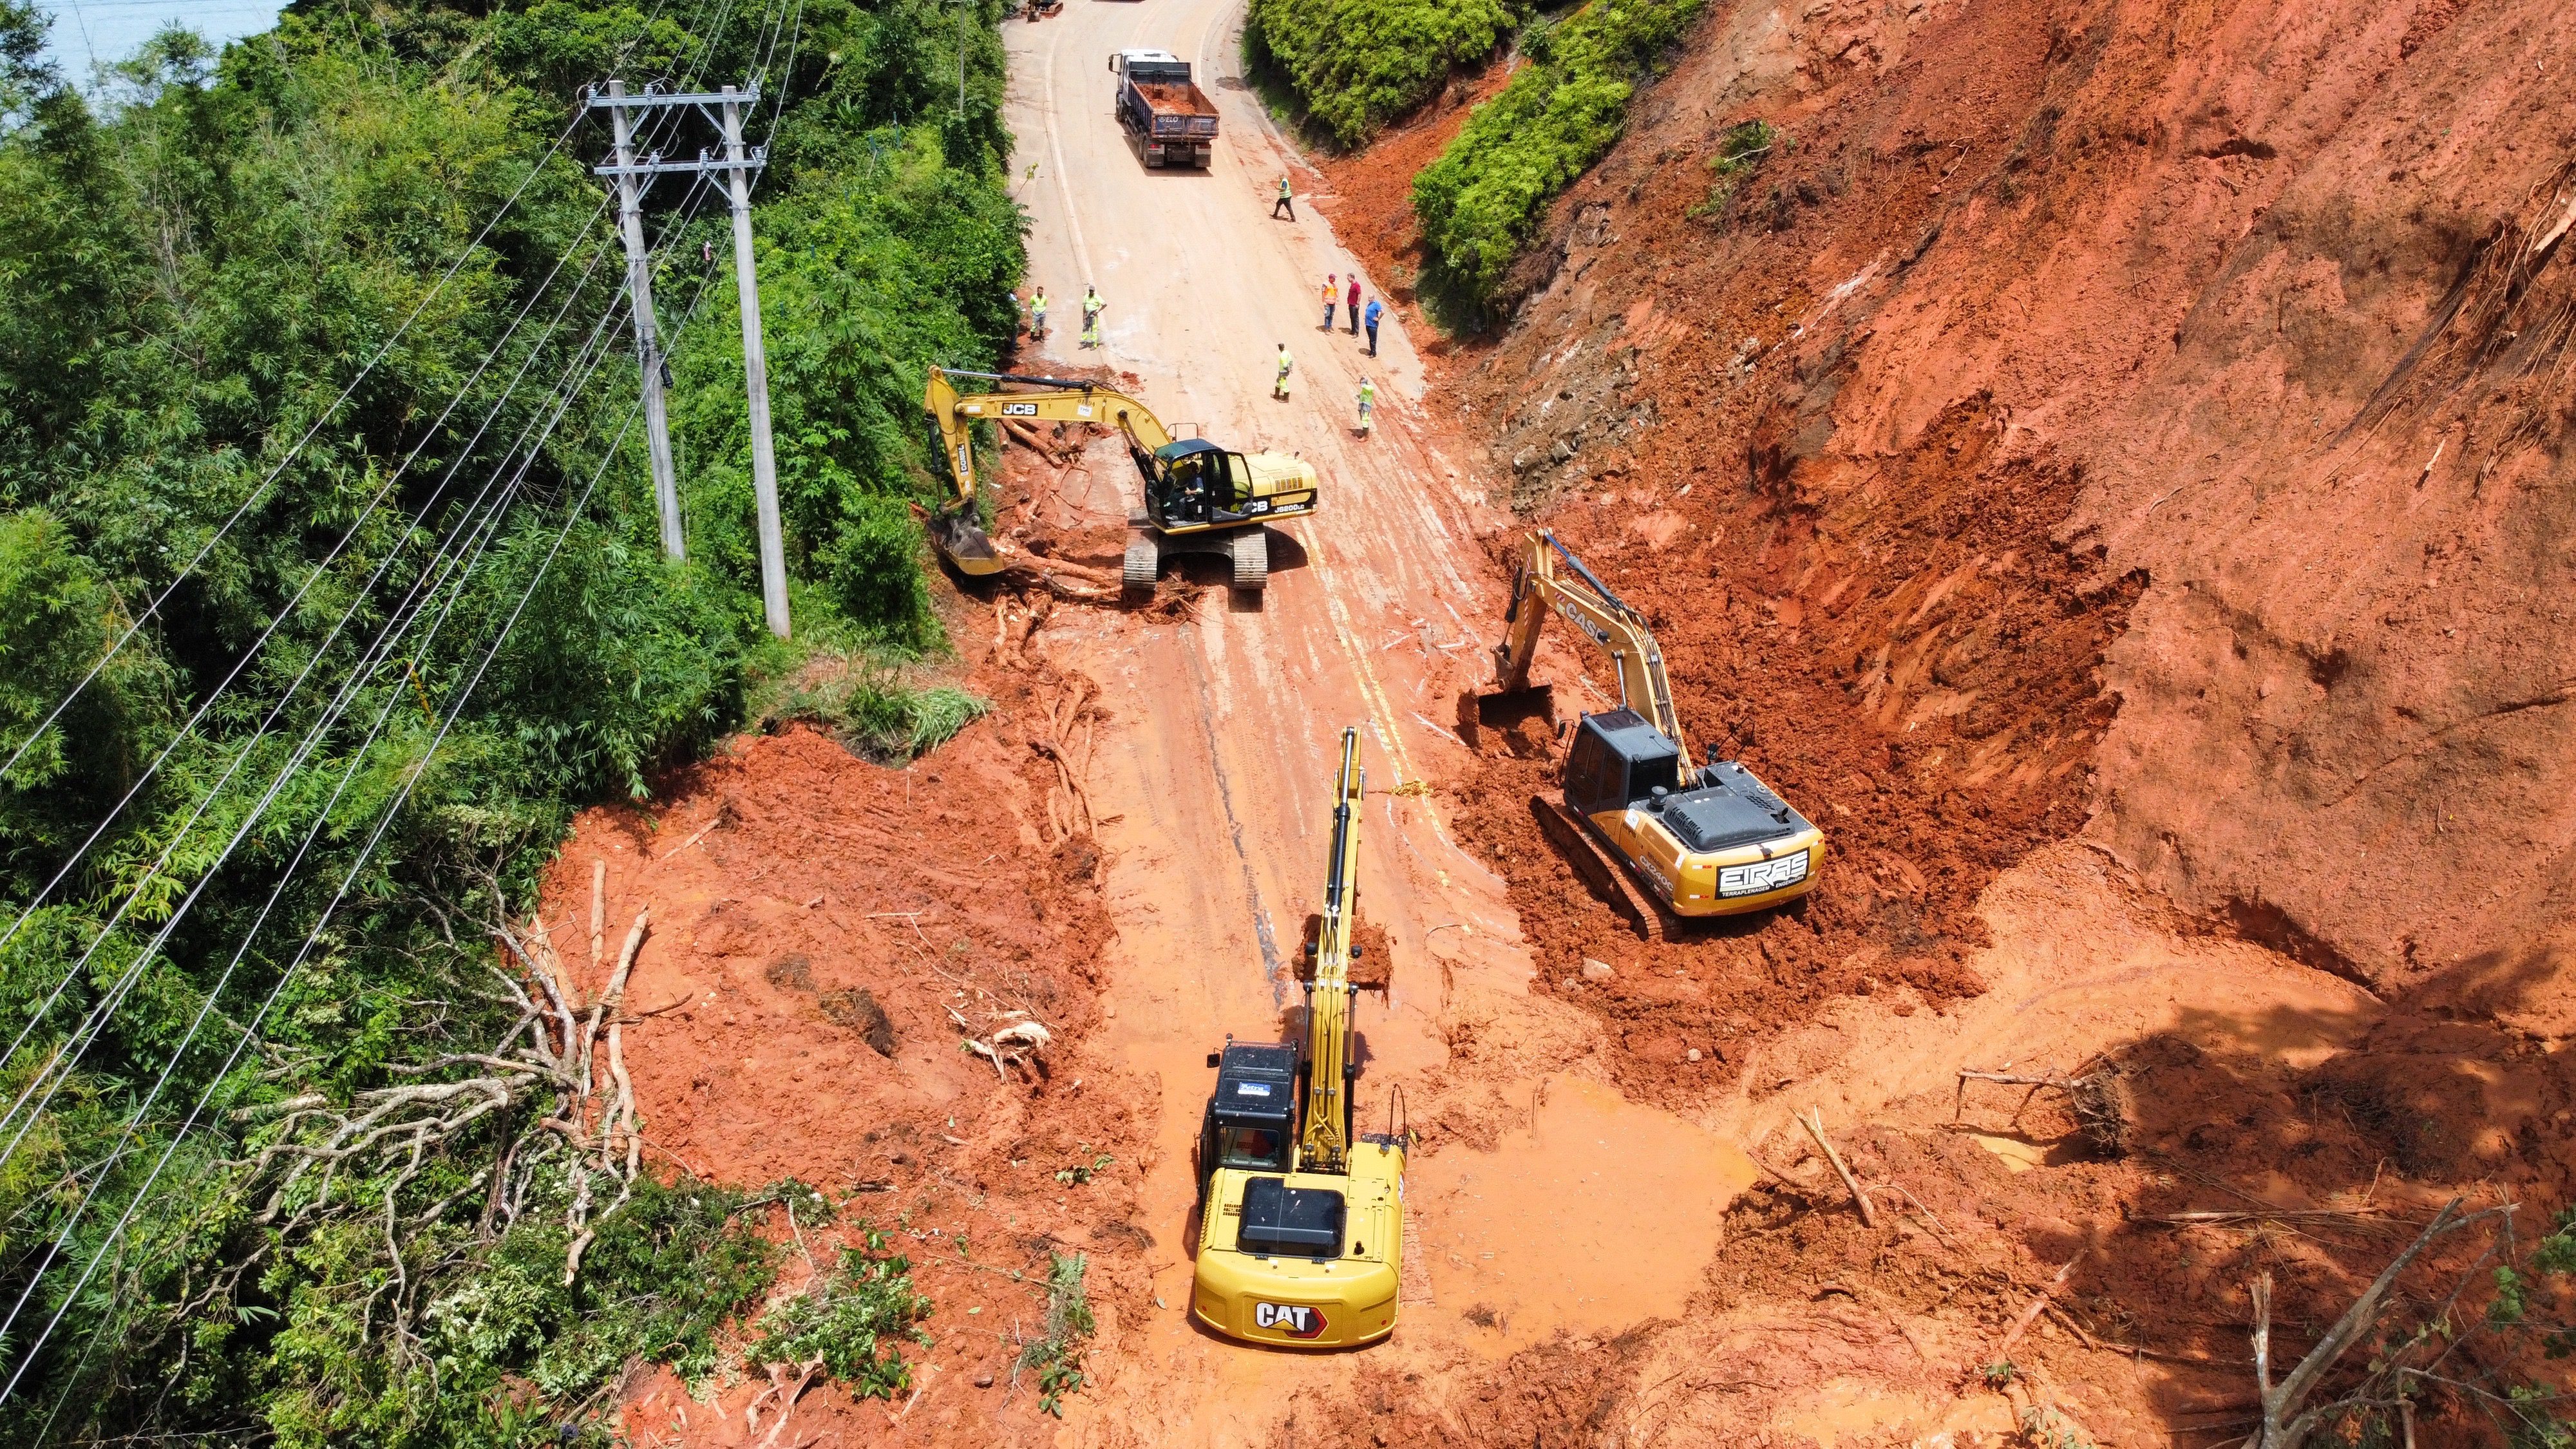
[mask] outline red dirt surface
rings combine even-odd
[[[1106,1326],[1148,1289],[1134,1270],[1145,1230],[1133,1224],[1143,1138],[1132,1084],[1083,1045],[1100,1020],[1093,973],[1110,926],[1098,902],[1099,856],[1086,834],[1049,846],[1039,825],[1054,769],[1031,750],[1064,687],[1045,677],[1000,677],[996,711],[908,770],[870,765],[810,724],[739,739],[727,752],[662,783],[664,808],[603,807],[583,814],[549,879],[544,904],[565,959],[582,960],[594,861],[607,861],[607,918],[621,924],[648,908],[655,923],[629,987],[646,1014],[629,1028],[626,1051],[653,1156],[696,1174],[746,1186],[793,1179],[823,1193],[840,1215],[835,1227],[799,1229],[773,1208],[767,1229],[824,1262],[865,1223],[890,1233],[933,1303],[934,1348],[904,1347],[921,1394],[893,1404],[857,1403],[833,1386],[811,1390],[798,1406],[789,1442],[1040,1443],[1052,1436],[1029,1373],[1013,1374],[1019,1335],[1037,1335],[1049,1254],[1087,1254],[1090,1295]],[[742,1421],[752,1386],[724,1388],[703,1404],[665,1373],[630,1389],[624,1427],[638,1445],[753,1443]],[[1054,1034],[1035,1061],[1004,1074],[960,1045],[1025,1011]],[[793,1255],[783,1290],[809,1276]]]

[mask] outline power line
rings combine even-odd
[[[442,725],[429,750],[413,768],[396,798],[387,808],[387,812],[338,891],[302,947],[283,973],[259,1012],[245,1029],[241,1041],[237,1043],[221,1071],[217,1072],[187,1120],[173,1138],[153,1172],[138,1191],[96,1254],[92,1255],[88,1266],[38,1338],[29,1348],[26,1360],[22,1362],[6,1387],[0,1387],[0,1402],[4,1402],[9,1393],[13,1391],[17,1383],[34,1361],[44,1342],[92,1275],[110,1247],[128,1224],[175,1151],[180,1141],[193,1126],[238,1060],[241,1050],[256,1036],[259,1026],[279,995],[298,970],[345,897],[350,883],[364,866],[394,815],[398,813],[428,761],[457,717],[456,711],[451,711],[446,723]],[[353,755],[349,768],[344,773],[339,786],[335,788],[331,800],[317,815],[313,825],[280,879],[240,947],[236,951],[213,989],[208,993],[179,1048],[173,1052],[170,1062],[163,1070],[152,1091],[136,1109],[123,1130],[129,1134],[134,1131],[175,1071],[178,1064],[194,1041],[195,1035],[211,1012],[224,987],[247,953],[250,946],[266,923],[267,918],[301,866],[304,857],[327,823],[330,811],[364,763],[363,748]],[[632,425],[637,409],[630,408],[627,418],[611,441],[589,483],[567,519],[564,532],[559,532],[554,549],[550,550],[546,561],[531,579],[528,594],[523,595],[519,606],[513,612],[500,637],[495,639],[492,650],[487,652],[482,664],[459,698],[458,708],[461,710],[463,700],[480,680],[508,632],[515,624],[527,601],[543,578],[573,521],[577,520],[609,463],[613,461],[625,435]],[[31,1276],[27,1286],[5,1320],[0,1322],[0,1335],[4,1335],[14,1323],[55,1259],[68,1243],[72,1232],[106,1178],[102,1170],[92,1181],[81,1202],[66,1219],[53,1245],[48,1249],[44,1262],[39,1265]],[[585,352],[589,354],[586,364],[582,369],[583,377],[566,390],[553,418],[548,421],[545,431],[536,441],[540,445],[550,435],[568,410],[573,398],[590,375],[594,374],[606,355],[606,348],[595,346],[602,338],[614,334],[605,325],[612,313],[603,315],[601,326],[594,329],[592,345],[586,345]],[[502,503],[485,513],[482,528],[483,537],[475,551],[477,558],[497,530],[498,520],[510,494],[505,493]],[[450,592],[447,604],[440,609],[438,621],[432,628],[430,638],[433,638],[462,594],[463,571],[457,574],[457,587]],[[368,733],[369,741],[380,731],[400,702],[399,694],[389,696]],[[535,457],[535,445],[531,445],[511,481],[510,492],[515,491]],[[698,301],[705,295],[705,287],[701,285],[697,297],[693,298],[690,308],[673,334],[675,342],[697,310]],[[425,639],[420,647],[425,650],[429,641]],[[470,572],[470,562],[464,572]],[[5,1155],[0,1155],[0,1161],[5,1161]]]
[[[614,460],[626,434],[632,426],[638,408],[630,407],[627,415],[592,474],[582,493],[567,513],[565,521],[548,552],[531,577],[528,589],[522,596],[472,676],[458,694],[456,704],[440,727],[420,761],[411,768],[395,798],[387,807],[383,816],[334,896],[303,945],[281,974],[279,980],[243,1032],[230,1053],[222,1070],[217,1073],[208,1088],[166,1147],[153,1169],[99,1247],[98,1251],[92,1255],[80,1278],[66,1294],[62,1303],[29,1348],[26,1356],[5,1386],[0,1386],[0,1401],[5,1401],[40,1355],[43,1346],[95,1272],[114,1243],[130,1223],[187,1134],[191,1131],[218,1089],[251,1041],[255,1039],[264,1020],[287,985],[299,970],[341,903],[345,900],[349,887],[381,841],[386,831],[400,812],[437,749],[460,716],[464,705],[481,681],[489,666],[515,626],[561,549],[573,525],[580,518],[608,465]],[[128,1130],[140,1122],[142,1115],[148,1110],[150,1101],[156,1100],[159,1092],[194,1038],[195,1032],[220,996],[223,985],[227,983],[233,970],[247,952],[267,918],[269,907],[264,907],[258,920],[218,982],[214,990],[209,993],[190,1032],[189,1037],[173,1055],[170,1068],[166,1069],[150,1096],[128,1124]],[[53,1262],[54,1258],[68,1241],[70,1232],[89,1202],[95,1197],[96,1189],[104,1180],[103,1170],[83,1200],[82,1205],[65,1224],[62,1232],[53,1249],[49,1250],[45,1261],[31,1278],[26,1293],[22,1294],[17,1307],[12,1309],[7,1321],[0,1324],[0,1333],[4,1333],[15,1320]],[[281,878],[277,894],[271,896],[271,908],[302,861],[305,849],[318,834],[323,823],[327,821],[330,807],[326,805],[321,814],[317,816],[314,831],[307,836],[306,847],[300,847],[285,876]],[[709,273],[702,273],[698,288],[678,327],[673,328],[673,337],[675,344],[681,332],[694,317],[708,290]],[[688,214],[669,231],[681,230],[694,218],[696,207],[702,199],[702,188],[693,187],[691,196],[685,204]],[[549,421],[545,432],[537,440],[540,445],[550,435],[568,408],[572,395],[578,392],[580,384],[576,383],[566,395],[563,407],[558,408],[554,419]],[[440,625],[434,625],[431,632],[433,638],[457,599],[462,595],[464,574],[459,574],[457,588],[450,596],[447,606],[440,611]],[[533,463],[535,454],[532,446],[527,459],[521,465],[518,473],[512,480],[511,491],[515,491],[528,466]],[[362,750],[353,756],[350,772],[343,777],[342,789],[353,776],[359,764],[363,763],[364,755]],[[506,505],[508,494],[505,493],[502,505],[492,510],[488,517],[488,525],[495,528],[502,509]],[[380,711],[378,725],[386,718],[397,700],[388,699],[386,711]],[[775,30],[771,31],[771,51],[774,56]],[[801,37],[801,2],[799,9],[798,33]],[[66,1396],[75,1385],[67,1381]],[[334,790],[333,803],[339,798],[339,790]],[[86,1349],[81,1360],[85,1364],[88,1355]],[[595,359],[590,365],[594,371],[598,364]],[[490,534],[487,530],[484,542],[488,543]],[[482,545],[478,545],[476,553],[479,558]],[[780,104],[783,110],[784,98],[782,94]],[[103,1321],[99,1332],[105,1331]],[[470,575],[471,568],[469,564],[466,571]],[[791,45],[791,64],[794,51]],[[74,1374],[76,1380],[78,1371],[76,1367]],[[92,1347],[97,1342],[93,1336]],[[55,1407],[58,1414],[61,1405]],[[48,1429],[52,1422],[49,1416]]]
[[[54,888],[67,878],[87,850],[101,838],[107,828],[140,793],[177,748],[212,709],[216,702],[292,614],[295,606],[352,540],[418,458],[505,346],[581,244],[576,240],[557,260],[545,279],[530,293],[508,327],[440,415],[423,434],[420,441],[386,481],[366,509],[325,559],[308,574],[305,581],[224,679],[167,745],[109,814],[20,913],[0,933],[0,947],[4,947],[36,913]],[[194,827],[257,748],[344,629],[371,598],[374,588],[404,551],[402,545],[390,550],[318,647],[314,649],[301,672],[252,735],[233,756],[232,763],[174,833],[155,862],[118,905],[110,917],[24,1025],[2,1060],[10,1059],[49,1015],[68,987],[137,901],[152,878],[165,868]],[[0,1125],[12,1120],[40,1085],[46,1083],[45,1104],[50,1104],[52,1097],[77,1061],[139,975],[241,840],[337,717],[342,704],[337,703],[313,726],[254,810],[167,923],[146,949],[132,962],[103,1001],[95,1006],[74,1036],[68,1062],[60,1051],[45,1071],[30,1079],[4,1114],[0,1112]],[[572,303],[586,287],[601,258],[596,255],[507,386],[501,392],[474,433],[459,450],[438,485],[405,532],[406,538],[424,522],[478,442],[538,357]],[[42,1110],[43,1103],[32,1113],[5,1150],[0,1150],[0,1162],[6,1161]],[[606,206],[605,198],[584,225],[584,230],[596,222]],[[620,51],[620,60],[641,37],[641,30]],[[647,25],[657,16],[666,0],[658,0]],[[391,630],[400,611],[389,617],[386,629]],[[506,467],[509,453],[503,454],[502,467]],[[387,636],[380,630],[379,643]]]
[[[65,1049],[59,1050],[41,1073],[31,1079],[9,1111],[14,1116],[41,1083],[44,1087],[44,1097],[18,1121],[16,1131],[5,1149],[0,1149],[0,1166],[10,1160],[88,1050],[105,1031],[105,1027],[152,959],[156,957],[214,880],[215,873],[248,836],[334,726],[369,673],[389,654],[389,644],[407,626],[404,613],[425,587],[435,590],[430,569],[444,567],[441,561],[449,552],[449,545],[444,545],[413,585],[412,596],[398,605],[324,712],[308,729],[286,762],[282,764],[255,805],[239,821],[217,860],[209,866],[148,944],[133,958],[111,990],[91,1009]],[[549,434],[598,362],[591,355],[612,313],[604,313],[569,369],[554,414],[536,444]],[[519,465],[520,477],[534,457],[534,444],[529,444],[529,432],[536,427],[533,418],[512,446],[449,537],[451,546],[480,509],[481,501],[524,444],[529,448],[527,459]],[[76,978],[108,933],[104,929],[66,978]],[[327,809],[313,821],[316,832],[329,822]],[[567,311],[579,290],[566,300]]]
[[[317,923],[244,1030],[215,1078],[216,1086],[231,1073],[283,991],[305,961],[385,833],[402,808],[537,590],[632,424],[635,412],[632,408],[582,493],[569,509],[549,551],[435,735],[427,751],[411,769]],[[7,1401],[92,1276],[210,1102],[214,1088],[210,1087],[171,1139],[136,1194],[29,1348],[6,1384],[0,1386],[0,1404]],[[51,1251],[19,1301],[22,1308],[51,1261]],[[14,1324],[19,1309],[13,1309],[0,1331]]]
[[[357,387],[391,351],[546,168],[587,117],[578,110],[492,216],[460,250],[436,282],[344,385],[337,397],[313,421],[182,568],[150,601],[77,683],[0,763],[0,780],[6,779],[40,738],[193,573],[355,391]],[[668,0],[656,0],[652,10],[612,57],[611,69],[622,66],[659,17]]]
[[[148,883],[167,866],[183,842],[262,741],[328,653],[331,646],[372,595],[374,589],[408,546],[400,544],[388,550],[373,574],[359,590],[280,699],[234,755],[233,760],[203,798],[198,801],[162,849],[159,856],[118,904],[88,946],[25,1024],[0,1060],[9,1060],[43,1022],[85,964],[142,896]],[[127,794],[39,892],[0,933],[0,947],[6,947],[28,920],[32,920],[54,888],[67,878],[82,856],[101,838],[126,805],[135,800],[177,748],[213,708],[216,701],[243,672],[250,660],[289,619],[296,604],[357,531],[354,527],[341,544],[307,579],[196,713],[153,760]],[[486,412],[482,423],[457,453],[436,488],[415,515],[405,537],[415,532],[438,502],[484,432],[498,416],[574,302],[589,283],[606,251],[604,241],[590,263],[511,379]],[[518,329],[573,252],[569,250],[531,296],[486,359],[484,367],[497,357],[500,349]],[[360,520],[360,525],[380,505],[429,441],[427,436],[388,480]],[[9,1121],[26,1098],[22,1095],[5,1113],[0,1113],[0,1124]],[[479,367],[467,386],[480,377],[484,369]],[[433,428],[443,425],[448,414],[443,414]]]

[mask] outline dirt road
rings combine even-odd
[[[1629,1104],[1600,1086],[1548,1076],[1580,1050],[1573,1014],[1525,992],[1530,970],[1501,881],[1459,848],[1423,782],[1460,748],[1444,727],[1456,689],[1479,682],[1502,602],[1472,539],[1507,522],[1421,423],[1421,364],[1390,314],[1376,361],[1345,331],[1319,332],[1321,279],[1356,266],[1309,204],[1294,223],[1270,218],[1270,196],[1283,169],[1309,185],[1237,75],[1239,8],[1230,0],[1077,1],[1055,20],[1010,26],[1013,128],[1028,162],[1018,193],[1033,214],[1032,269],[1064,313],[1090,284],[1106,299],[1104,362],[1140,377],[1142,394],[1168,421],[1238,446],[1294,451],[1317,463],[1327,488],[1321,513],[1274,535],[1271,586],[1257,609],[1208,588],[1185,620],[1064,610],[1047,629],[1049,657],[1102,683],[1116,732],[1090,784],[1111,868],[1108,902],[1119,932],[1109,973],[1107,1044],[1160,1090],[1160,1133],[1140,1215],[1155,1237],[1156,1320],[1102,1333],[1104,1386],[1068,1406],[1075,1443],[1243,1443],[1272,1437],[1291,1394],[1371,1366],[1421,1367],[1510,1351],[1556,1331],[1606,1331],[1680,1307],[1715,1244],[1717,1209],[1751,1174],[1741,1157],[1675,1117]],[[1190,1150],[1210,1078],[1202,1058],[1227,1035],[1273,1039],[1294,994],[1286,963],[1320,886],[1333,740],[1346,723],[1363,726],[1371,802],[1364,843],[1362,912],[1390,934],[1396,982],[1386,1001],[1363,1000],[1363,1117],[1374,1127],[1401,1084],[1420,1126],[1430,1103],[1453,1142],[1416,1160],[1410,1181],[1406,1305],[1396,1340],[1363,1356],[1303,1357],[1244,1349],[1203,1334],[1187,1322]],[[1106,56],[1127,46],[1164,47],[1191,60],[1225,117],[1210,171],[1148,171],[1113,118]],[[1387,402],[1375,438],[1352,435],[1353,394],[1365,374]],[[1652,1259],[1616,1247],[1652,1230],[1677,1205],[1692,1222]],[[1283,341],[1298,360],[1292,400],[1271,399],[1271,357]],[[1062,326],[1047,347],[1052,362],[1095,361]],[[1108,482],[1124,470],[1100,468],[1090,507],[1109,511]]]

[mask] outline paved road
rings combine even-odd
[[[1006,23],[1022,201],[1032,213],[1032,275],[1054,298],[1049,361],[1079,361],[1077,298],[1095,283],[1107,303],[1103,361],[1129,373],[1166,422],[1239,447],[1296,451],[1317,464],[1325,486],[1320,513],[1274,534],[1271,585],[1257,609],[1208,589],[1189,618],[1060,609],[1045,631],[1052,656],[1097,678],[1116,721],[1089,785],[1112,863],[1108,894],[1121,936],[1109,965],[1110,1046],[1160,1088],[1160,1136],[1142,1207],[1161,1307],[1146,1326],[1103,1324],[1097,1386],[1069,1404],[1068,1440],[1101,1445],[1271,1442],[1300,1386],[1330,1390],[1366,1363],[1429,1373],[1568,1329],[1610,1328],[1677,1309],[1696,1275],[1671,1271],[1692,1230],[1640,1268],[1632,1244],[1672,1230],[1665,1205],[1731,1190],[1722,1151],[1685,1124],[1575,1083],[1546,1092],[1541,1072],[1581,1052],[1572,1015],[1526,994],[1530,968],[1500,882],[1458,847],[1424,779],[1455,768],[1454,692],[1482,683],[1502,601],[1474,537],[1508,522],[1419,422],[1422,366],[1390,314],[1375,361],[1345,332],[1318,331],[1322,276],[1355,267],[1311,206],[1293,223],[1268,215],[1280,171],[1310,182],[1237,76],[1239,0],[1069,0],[1057,19]],[[1336,736],[1361,724],[1371,797],[1363,841],[1362,911],[1392,934],[1395,986],[1385,1003],[1363,997],[1362,1119],[1374,1130],[1397,1083],[1419,1104],[1466,1080],[1515,1122],[1504,1158],[1460,1150],[1418,1161],[1410,1179],[1406,1305],[1395,1341],[1362,1355],[1296,1356],[1224,1344],[1187,1323],[1190,1150],[1211,1076],[1202,1058],[1227,1035],[1276,1039],[1293,992],[1285,967],[1320,889]],[[1154,46],[1188,57],[1224,116],[1210,171],[1149,171],[1113,117],[1109,53]],[[1352,397],[1363,374],[1376,378],[1385,407],[1374,439],[1352,436]],[[1270,398],[1271,357],[1284,341],[1298,361],[1292,401]],[[1450,1034],[1469,1017],[1483,1034],[1476,1063],[1452,1062]]]

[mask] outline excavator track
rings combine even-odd
[[[1265,589],[1268,570],[1268,556],[1266,531],[1256,524],[1236,532],[1228,540],[1232,587],[1237,590],[1257,593]]]
[[[1122,580],[1125,591],[1131,595],[1151,595],[1156,587],[1160,564],[1160,547],[1149,533],[1139,532],[1131,535],[1122,563]]]
[[[1559,802],[1540,795],[1531,796],[1530,809],[1544,833],[1597,896],[1626,918],[1641,940],[1658,943],[1671,939],[1664,914],[1642,891],[1631,873],[1603,849],[1586,825]]]

